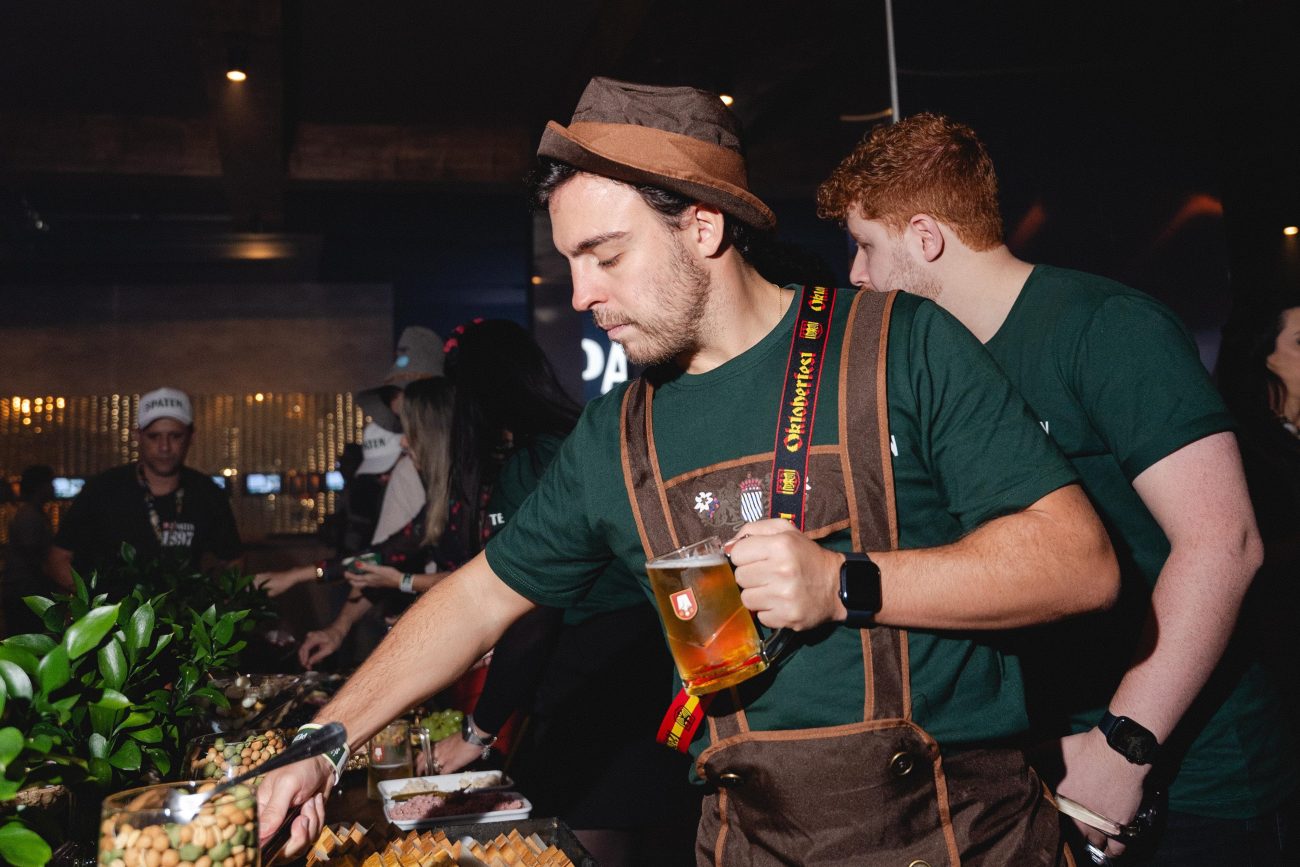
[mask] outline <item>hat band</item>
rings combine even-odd
[[[574,122],[567,129],[552,121],[549,125],[597,155],[618,163],[647,172],[705,185],[747,198],[753,196],[748,190],[744,158],[737,151],[688,136],[644,126],[618,123]]]

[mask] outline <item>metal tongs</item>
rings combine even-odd
[[[162,812],[169,821],[182,824],[192,821],[206,802],[238,784],[281,767],[342,747],[346,741],[346,730],[341,723],[331,722],[293,742],[285,750],[254,768],[221,783],[208,791],[187,793],[175,788],[169,792]]]

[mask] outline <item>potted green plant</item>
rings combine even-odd
[[[177,769],[193,721],[210,705],[225,706],[225,695],[208,685],[206,675],[234,669],[246,644],[242,635],[268,607],[265,596],[252,588],[251,578],[232,571],[193,582],[182,594],[175,574],[155,574],[152,581],[142,580],[128,596],[115,603],[75,576],[73,593],[25,600],[43,621],[45,632],[11,637],[0,643],[0,860],[23,867],[48,863],[60,830],[40,821],[41,811],[23,803],[26,794],[56,786],[76,799],[80,820],[72,829],[93,835],[100,794],[108,791],[167,778]],[[212,594],[225,593],[226,607],[247,606],[233,610],[220,610]]]

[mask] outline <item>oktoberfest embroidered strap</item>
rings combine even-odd
[[[770,516],[789,520],[801,531],[804,526],[806,477],[811,445],[817,392],[823,365],[823,358],[835,296],[834,288],[804,287],[791,346],[777,427],[770,500]]]
[[[817,395],[829,325],[834,305],[835,289],[805,286],[802,290],[788,361],[782,400],[778,411],[769,516],[788,519],[802,531],[804,525],[806,479]],[[715,694],[693,696],[681,689],[670,706],[657,733],[658,742],[685,754]]]

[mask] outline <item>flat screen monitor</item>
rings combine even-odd
[[[55,497],[59,499],[70,499],[74,498],[78,495],[85,483],[85,479],[78,477],[54,477],[53,482]]]
[[[328,471],[325,475],[325,489],[329,491],[338,492],[343,490],[344,486],[344,478],[342,472],[334,470]]]
[[[261,496],[275,494],[281,492],[281,475],[277,473],[250,473],[245,476],[245,494]]]

